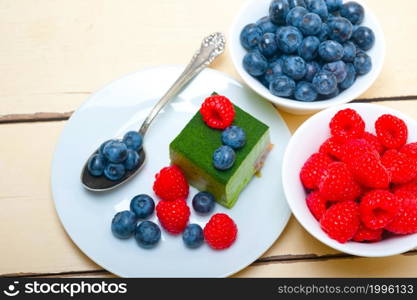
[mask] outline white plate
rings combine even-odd
[[[281,180],[281,168],[284,151],[290,136],[288,129],[273,106],[231,78],[219,72],[208,69],[203,72],[161,112],[147,133],[145,146],[148,162],[136,178],[115,190],[104,193],[95,193],[85,190],[80,184],[80,173],[86,158],[105,140],[121,135],[129,130],[137,130],[151,108],[178,76],[183,68],[178,66],[163,66],[134,73],[113,82],[90,97],[73,115],[65,127],[59,140],[52,164],[52,190],[58,215],[68,234],[81,250],[95,262],[114,274],[125,277],[222,277],[230,275],[244,268],[263,254],[276,240],[288,222],[290,212],[285,200]],[[200,249],[190,250],[185,247],[180,236],[172,236],[163,231],[161,241],[155,249],[147,250],[140,248],[134,239],[120,240],[112,236],[109,225],[116,212],[128,209],[131,197],[145,192],[157,199],[152,190],[154,175],[163,167],[169,165],[168,145],[198,110],[203,100],[214,91],[226,95],[236,104],[271,127],[271,138],[275,146],[267,159],[261,178],[255,177],[243,192],[232,211],[216,204],[215,212],[225,212],[235,220],[239,231],[236,243],[226,251],[214,251],[204,244]],[[189,221],[204,226],[210,218],[198,216],[193,211]],[[193,187],[188,200],[189,204],[196,191]],[[154,215],[151,220],[158,222]]]

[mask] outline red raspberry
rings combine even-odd
[[[405,154],[398,151],[394,149],[389,149],[391,150],[386,151],[381,159],[382,164],[389,170],[392,176],[392,182],[398,184],[403,184],[409,182],[414,179],[417,175],[417,166],[416,161],[410,158]]]
[[[417,160],[417,143],[410,143],[405,145],[401,148],[400,152],[405,154],[410,158],[416,160]]]
[[[383,229],[372,230],[361,224],[358,230],[355,234],[353,238],[354,241],[359,242],[376,242],[381,240],[382,238]]]
[[[399,201],[397,197],[393,194],[385,190],[374,190],[365,195],[361,200],[360,205],[360,216],[363,223],[367,228],[375,230],[383,228],[388,224],[393,221],[398,213],[399,207]]]
[[[373,145],[380,155],[384,154],[385,148],[381,143],[376,135],[373,134],[368,132],[364,132],[362,139],[365,139],[369,144]]]
[[[375,124],[375,127],[378,138],[383,145],[387,148],[392,149],[398,149],[405,145],[407,141],[408,135],[408,130],[406,125],[404,121],[392,115],[385,114],[378,118]]]
[[[320,221],[321,228],[326,232],[329,237],[341,243],[344,243],[352,239],[358,229],[360,224],[358,204],[352,201],[346,201],[344,202],[336,203],[328,209],[322,217]]]
[[[326,212],[327,208],[327,201],[322,198],[318,192],[312,192],[307,196],[306,201],[307,205],[310,210],[310,211],[317,220],[320,220],[323,214]]]
[[[300,178],[305,188],[310,189],[316,189],[322,176],[327,168],[333,160],[327,155],[322,153],[315,153],[307,160],[301,170],[300,174]]]
[[[209,127],[217,129],[224,129],[232,124],[235,114],[235,110],[233,105],[228,98],[220,95],[214,95],[207,98],[203,103],[200,109],[200,112],[203,118],[203,120]]]
[[[236,239],[237,235],[237,227],[233,220],[229,216],[225,214],[220,213],[218,214],[214,214],[206,225],[204,229],[204,237],[208,245],[212,248],[218,250],[229,248],[233,244]]]
[[[342,141],[353,138],[360,138],[363,134],[365,130],[365,123],[359,114],[355,110],[349,109],[345,109],[338,112],[331,120],[329,125],[332,136],[333,136]]]
[[[155,175],[155,181],[153,187],[155,194],[159,196],[161,199],[170,201],[178,199],[186,199],[188,195],[189,191],[189,186],[184,175],[181,170],[178,166],[173,165],[173,166],[162,168],[159,173]]]
[[[342,147],[342,160],[347,163],[366,152],[371,153],[379,160],[380,156],[375,147],[364,139],[351,139],[346,142]]]
[[[171,201],[159,201],[156,207],[157,216],[163,228],[172,234],[179,234],[184,230],[187,225],[189,218],[190,214],[190,210],[186,203],[186,201],[182,199],[178,199]]]
[[[319,150],[320,153],[326,154],[338,160],[341,160],[343,156],[342,152],[342,148],[343,144],[338,139],[334,137],[331,137],[325,141],[321,146]]]
[[[404,193],[410,193],[415,197],[417,198],[417,183],[410,183],[406,184],[397,186],[394,188],[394,192],[396,195],[402,197],[400,196]]]
[[[398,194],[396,193],[401,202],[399,212],[396,218],[389,224],[384,228],[392,233],[401,234],[410,234],[417,233],[417,198],[414,194],[410,193],[404,193]]]
[[[319,184],[319,190],[320,194],[325,200],[337,202],[342,201],[351,201],[357,199],[361,193],[361,188],[355,181],[353,177],[346,164],[342,162],[335,162],[330,164],[328,168],[324,173]]]

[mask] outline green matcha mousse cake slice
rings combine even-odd
[[[233,167],[225,171],[217,170],[213,165],[213,154],[216,149],[222,145],[221,138],[222,131],[208,127],[204,122],[199,111],[194,116],[176,138],[170,143],[170,153],[171,163],[180,167],[183,171],[189,183],[200,191],[208,191],[214,195],[218,203],[228,208],[232,208],[236,202],[240,193],[258,171],[263,166],[263,162],[271,147],[269,132],[269,127],[235,105],[235,116],[233,124],[242,128],[246,134],[246,143],[244,147],[236,151],[236,159]]]

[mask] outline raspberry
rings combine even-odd
[[[400,152],[405,154],[410,158],[416,160],[417,160],[417,143],[410,143],[405,145],[401,148]]]
[[[399,198],[401,202],[399,212],[396,218],[389,224],[384,228],[392,233],[401,234],[408,234],[417,233],[417,198],[415,194],[409,193],[401,193],[400,195],[396,194]]]
[[[179,234],[184,230],[187,225],[189,218],[190,214],[190,210],[186,203],[186,201],[182,199],[178,199],[171,201],[160,201],[156,207],[157,216],[163,228],[172,234]]]
[[[307,160],[301,170],[300,174],[300,178],[305,188],[310,189],[316,189],[321,178],[324,172],[327,168],[332,162],[331,158],[327,155],[322,153],[315,153]]]
[[[397,197],[393,194],[385,190],[374,190],[365,195],[361,200],[359,208],[360,212],[360,216],[363,223],[367,228],[375,230],[383,228],[388,224],[393,221],[398,213],[399,207],[399,201]]]
[[[381,240],[382,238],[383,229],[372,230],[361,224],[358,230],[355,234],[353,238],[354,241],[359,242],[376,242]]]
[[[153,187],[154,193],[164,200],[167,200],[186,199],[188,195],[189,191],[189,186],[184,175],[181,170],[178,166],[173,165],[173,166],[162,168],[159,173],[155,175],[155,181]]]
[[[344,202],[336,203],[328,209],[322,217],[320,221],[321,228],[326,232],[329,237],[341,243],[344,243],[352,239],[358,229],[360,224],[358,204],[352,201],[346,201]]]
[[[237,235],[237,227],[233,220],[229,216],[225,214],[220,213],[218,214],[214,214],[206,225],[204,229],[204,237],[208,245],[212,248],[218,250],[229,248],[233,244],[236,239]]]
[[[366,152],[371,153],[379,160],[380,156],[375,147],[364,139],[351,139],[346,142],[342,147],[342,160],[347,163],[353,159],[361,155]]]
[[[330,130],[332,135],[341,141],[345,141],[352,138],[358,138],[362,136],[365,130],[365,123],[359,114],[355,110],[349,109],[345,109],[338,112],[332,119],[329,124]]]
[[[337,139],[334,137],[330,137],[322,144],[319,150],[320,153],[326,154],[338,160],[342,160],[342,147],[343,143],[342,143]]]
[[[394,188],[394,192],[396,195],[401,197],[403,193],[410,193],[416,197],[417,199],[417,183],[410,183],[406,184],[397,186]]]
[[[406,125],[404,121],[392,115],[385,114],[378,118],[375,124],[376,133],[378,138],[383,145],[387,148],[392,149],[398,149],[405,145],[408,137],[408,130]]]
[[[392,182],[397,184],[401,184],[409,182],[414,179],[417,175],[417,166],[416,162],[405,154],[398,151],[394,149],[389,149],[391,150],[386,151],[381,159],[382,164],[389,170],[392,176]]]
[[[322,198],[318,192],[312,192],[307,196],[306,201],[307,205],[310,210],[310,211],[317,220],[320,220],[322,216],[325,212],[327,208],[327,201]]]
[[[235,114],[234,106],[233,105],[228,98],[220,95],[213,95],[205,99],[200,109],[200,112],[203,118],[203,120],[209,127],[217,129],[224,129],[232,124]]]
[[[364,132],[363,136],[361,138],[365,140],[370,144],[373,145],[380,155],[382,155],[384,152],[385,151],[385,147],[382,145],[377,136],[373,134],[368,132]]]
[[[358,198],[361,193],[361,188],[355,181],[353,177],[346,164],[342,162],[335,162],[330,164],[328,168],[324,173],[320,181],[319,186],[319,190],[320,194],[325,200],[338,202],[341,201],[345,201],[354,200]]]

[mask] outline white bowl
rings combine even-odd
[[[236,69],[247,85],[257,93],[271,102],[284,111],[295,114],[308,114],[314,112],[339,104],[345,104],[355,99],[364,93],[374,82],[380,74],[383,64],[385,53],[385,46],[384,35],[376,17],[366,5],[363,0],[354,0],[363,5],[365,9],[365,19],[362,25],[368,26],[374,31],[376,38],[375,45],[367,54],[371,56],[373,64],[372,71],[363,76],[359,76],[353,86],[346,90],[336,97],[329,100],[310,102],[303,102],[275,96],[256,79],[254,78],[245,71],[242,64],[243,57],[248,52],[240,45],[240,33],[244,26],[250,23],[254,23],[262,17],[268,15],[268,11],[271,0],[249,0],[242,8],[238,14],[231,29],[230,36],[230,51],[232,59]]]
[[[346,253],[359,256],[370,257],[380,257],[398,254],[405,252],[417,247],[417,234],[401,236],[394,236],[376,243],[365,243],[349,242],[342,244],[328,237],[325,232],[321,229],[318,221],[313,217],[306,204],[306,193],[299,178],[299,173],[306,160],[314,153],[318,151],[320,145],[330,136],[328,124],[331,119],[339,110],[347,108],[355,109],[362,117],[366,123],[366,130],[375,133],[374,124],[378,117],[387,113],[397,116],[405,121],[409,129],[409,135],[408,142],[417,141],[417,122],[413,119],[395,110],[381,106],[370,104],[348,104],[327,109],[313,116],[300,126],[291,139],[287,147],[284,157],[282,171],[282,176],[284,191],[288,203],[293,213],[301,225],[312,235],[325,244],[333,248]]]

